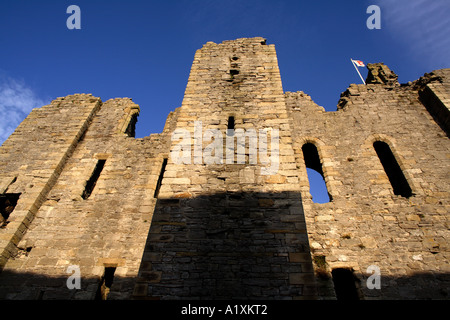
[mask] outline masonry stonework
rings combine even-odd
[[[0,149],[0,196],[2,208],[0,235],[0,299],[332,299],[350,296],[341,293],[343,288],[359,299],[446,299],[450,298],[449,237],[449,177],[450,147],[448,132],[450,100],[450,69],[436,70],[411,83],[399,84],[395,73],[382,63],[370,64],[366,85],[352,85],[342,94],[335,112],[327,112],[303,92],[284,92],[274,46],[259,37],[205,44],[195,54],[182,105],[169,115],[162,133],[136,139],[133,134],[140,108],[129,97],[104,101],[89,94],[77,94],[57,99],[50,104],[33,110]],[[328,203],[314,203],[311,195],[307,167],[323,174],[330,199]],[[69,266],[77,266],[81,275],[80,288],[68,289]],[[255,147],[267,149],[271,162],[251,150],[253,133],[268,132],[267,142],[259,134]],[[231,145],[225,144],[229,128],[249,134],[245,143],[234,138]],[[372,266],[380,271],[381,288],[369,288]],[[181,147],[188,151],[182,163],[174,157]],[[396,180],[401,180],[406,192],[397,192]],[[346,280],[339,279],[342,270],[352,276]],[[276,166],[275,171],[265,171],[271,164]],[[233,158],[225,158],[231,147]],[[206,156],[216,155],[212,164]],[[279,136],[272,140],[275,128]],[[380,153],[378,144],[386,150]]]

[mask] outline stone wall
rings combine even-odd
[[[163,132],[138,139],[133,136],[139,108],[129,97],[104,101],[91,95],[78,94],[56,99],[50,105],[34,110],[0,148],[0,196],[2,211],[0,234],[0,299],[219,299],[336,299],[339,270],[347,270],[351,276],[345,286],[354,286],[354,294],[363,299],[448,298],[449,278],[448,258],[449,158],[448,124],[450,69],[437,70],[412,83],[399,84],[395,73],[382,63],[370,64],[367,85],[352,85],[342,94],[336,112],[327,112],[303,92],[283,92],[275,48],[260,37],[216,43],[209,42],[196,52],[182,105],[169,114]],[[314,203],[306,167],[318,170],[324,177],[330,199],[328,203]],[[380,161],[385,156],[373,147],[376,142],[391,150],[398,168]],[[371,289],[366,285],[373,266],[381,273],[381,289]],[[66,282],[72,274],[71,266],[77,266],[81,277],[81,288],[69,289]],[[405,178],[411,192],[400,193],[394,188],[393,171]],[[243,142],[232,135],[240,132],[249,135]]]
[[[352,86],[342,95],[337,112],[326,112],[302,92],[286,93],[287,106],[294,123],[293,139],[299,168],[301,191],[313,259],[321,262],[320,266],[316,264],[316,271],[321,273],[320,296],[333,298],[334,294],[331,271],[336,268],[347,268],[352,270],[360,283],[360,295],[365,297],[400,298],[448,298],[449,268],[448,257],[449,176],[448,160],[450,144],[448,138],[421,102],[417,87],[419,82],[402,85],[391,82]],[[309,191],[309,184],[301,147],[308,142],[315,144],[319,152],[328,191],[332,197],[332,201],[327,203],[313,203]],[[393,189],[373,146],[374,141],[383,141],[389,145],[413,192],[413,196],[407,198],[394,194]],[[380,267],[382,290],[368,290],[366,280],[373,273],[366,270],[371,264]],[[448,94],[449,77],[441,77],[441,81],[434,86],[441,88],[440,94]],[[438,73],[450,75],[449,69]],[[377,78],[369,72],[368,78]],[[382,68],[391,74],[387,66]]]
[[[40,207],[45,200],[48,193],[55,184],[65,164],[72,154],[80,138],[84,133],[92,117],[99,108],[99,102],[97,98],[85,95],[57,99],[47,106],[35,109],[30,114],[3,144],[0,151],[1,192],[21,194],[13,214],[4,222],[1,230],[0,247],[1,254],[0,267],[1,269],[15,251],[15,246],[19,243]]]
[[[115,99],[104,102],[89,95],[75,95],[60,99],[57,111],[46,115],[45,121],[52,135],[61,130],[61,140],[65,141],[72,137],[66,127],[74,127],[77,119],[75,110],[83,111],[95,105],[95,115],[89,120],[89,128],[77,136],[73,144],[70,156],[65,159],[63,168],[58,168],[58,179],[42,198],[33,222],[28,227],[23,237],[17,240],[0,278],[2,298],[15,299],[94,299],[106,267],[115,267],[114,280],[109,299],[129,299],[134,289],[134,278],[137,274],[155,203],[154,192],[164,152],[165,139],[163,134],[140,139],[128,136],[135,115],[139,114],[139,107],[129,99]],[[38,169],[32,171],[23,169],[13,186],[20,185],[23,176],[32,176],[32,184],[37,185],[36,179],[47,172],[52,173],[45,165],[52,166],[46,149],[59,151],[60,147],[30,136],[39,144],[39,149],[33,149],[29,157],[24,157],[24,163],[35,164]],[[99,160],[105,160],[105,165],[90,196],[83,200],[83,191]],[[72,273],[67,270],[72,265],[78,266],[82,280],[80,290],[67,290],[66,281]],[[31,197],[24,191],[6,227],[0,231],[3,235],[7,234],[18,218],[18,208]],[[30,129],[37,129],[28,123],[34,119],[33,112],[21,126]],[[18,144],[17,131],[7,142],[6,146]],[[61,112],[68,117],[59,121],[56,117]],[[56,108],[58,100],[51,105]],[[49,117],[55,121],[48,121]]]
[[[265,44],[263,37],[225,42],[221,44],[208,43],[196,52],[184,98],[178,117],[176,130],[182,129],[191,135],[187,146],[192,153],[185,164],[174,163],[172,156],[168,161],[143,259],[137,291],[140,298],[175,299],[182,298],[265,298],[288,299],[315,296],[314,281],[300,194],[290,128],[274,46]],[[263,175],[261,169],[266,167],[259,157],[255,164],[251,158],[249,141],[243,154],[245,163],[238,163],[239,154],[236,142],[231,163],[227,163],[225,142],[223,148],[223,161],[206,165],[205,150],[211,142],[205,134],[208,129],[218,129],[222,134],[221,139],[226,140],[229,116],[234,117],[235,129],[249,132],[267,128],[276,128],[279,132],[279,167],[271,175]],[[195,123],[201,121],[203,136],[195,133]],[[175,152],[181,141],[174,138],[170,151]],[[197,153],[196,141],[203,151]]]

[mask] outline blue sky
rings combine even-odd
[[[129,97],[141,107],[136,136],[141,137],[162,131],[168,113],[181,105],[195,51],[208,41],[220,42],[243,37],[261,36],[276,47],[284,91],[303,91],[312,96],[313,100],[327,110],[335,110],[339,95],[352,83],[362,83],[349,59],[359,59],[365,62],[384,62],[399,75],[399,82],[414,81],[427,72],[450,66],[450,1],[446,0],[289,1],[277,0],[168,0],[164,1],[114,0],[105,1],[57,0],[50,1],[2,0],[0,6],[0,142],[1,144],[33,108],[42,106],[55,98],[75,93],[91,93],[104,101],[118,97]],[[70,30],[66,27],[67,7],[74,4],[81,8],[81,30]],[[366,27],[367,7],[374,4],[381,8],[381,29],[370,30]],[[367,73],[365,69],[360,68],[364,78]]]

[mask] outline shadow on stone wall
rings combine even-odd
[[[81,276],[80,289],[68,289],[67,284],[68,277],[48,277],[43,275],[10,271],[3,271],[0,275],[0,300],[96,300],[96,295],[100,282],[100,278],[86,278]],[[409,276],[381,276],[381,289],[368,290],[365,286],[365,278],[359,281],[358,285],[362,300],[450,300],[450,273],[424,273],[415,273]],[[134,278],[115,277],[107,300],[132,300],[136,279]],[[318,279],[319,286],[323,284],[322,292],[333,289],[328,282]],[[262,297],[258,299],[267,301],[270,297]],[[196,297],[181,297],[180,299],[192,299]],[[320,297],[311,297],[311,299],[323,299]],[[178,300],[175,296],[171,296],[172,300]],[[165,284],[160,282],[160,287]]]
[[[231,192],[187,198],[158,199],[143,255],[138,278],[130,278],[115,276],[108,296],[109,300],[150,299],[162,300],[205,299],[256,299],[261,300],[314,299],[333,296],[334,287],[331,280],[323,280],[314,276],[300,195],[295,192],[265,193],[249,193]],[[77,299],[92,300],[96,298],[101,278],[84,278],[81,265],[81,289],[68,289],[67,280],[70,275],[59,277],[48,277],[44,275],[18,272],[5,269],[0,275],[0,299],[31,300],[46,300],[50,299],[69,300]],[[437,272],[415,273],[408,276],[385,275],[381,273],[381,289],[367,290],[366,283],[367,275],[356,275],[359,280],[360,299],[450,299],[450,274]]]
[[[100,293],[100,288],[102,281],[102,277],[87,277],[83,276],[83,268],[81,265],[80,270],[80,287],[69,288],[67,282],[71,285],[75,283],[72,278],[68,278],[74,273],[68,273],[67,276],[49,276],[33,273],[27,273],[5,270],[0,275],[0,300],[102,300]],[[115,276],[111,285],[108,289],[109,293],[106,300],[127,300],[131,299],[135,284],[135,277],[125,277]]]
[[[3,271],[0,275],[0,300],[96,300],[97,292],[101,278],[86,278],[81,276],[80,289],[68,289],[67,284],[68,277],[48,277],[43,275],[10,271]],[[370,290],[365,287],[366,276],[356,275],[361,279],[358,283],[361,300],[450,300],[450,273],[438,273],[424,272],[422,273],[415,273],[409,276],[381,276],[381,290],[375,289]],[[107,300],[129,300],[134,299],[133,294],[136,282],[135,278],[115,277]],[[329,282],[317,279],[319,286],[323,285],[321,292],[328,296],[334,288],[329,286]],[[178,299],[172,295],[172,300],[193,299],[196,297],[182,297]],[[272,298],[260,296],[258,300],[267,300]],[[324,299],[320,297],[310,297],[310,299]],[[159,286],[165,286],[160,281]],[[245,300],[247,297],[239,297]],[[209,299],[205,295],[204,299]],[[138,298],[145,299],[143,296]]]
[[[356,289],[356,299],[348,294],[341,295],[337,300],[450,300],[450,274],[439,272],[417,272],[407,276],[384,275],[382,270],[380,277],[380,288],[373,287],[374,281],[370,279],[370,275],[355,273],[353,276]],[[323,276],[316,277],[319,295],[318,299],[336,299],[336,290],[332,277],[324,279]],[[370,288],[367,282],[368,280],[370,284]],[[353,290],[351,288],[346,289]]]
[[[305,223],[301,202],[300,194],[293,192],[267,193],[250,193],[231,192],[188,198],[158,199],[141,265],[137,287],[137,297],[161,299],[259,299],[281,299],[314,295],[314,279]]]
[[[266,193],[238,193],[207,195],[185,199],[158,199],[137,280],[134,298],[141,299],[292,299],[317,299],[335,297],[332,279],[325,281],[314,275],[300,195],[294,192]],[[367,275],[355,275],[360,299],[450,299],[450,276],[446,273],[433,272],[416,273],[409,276],[386,276],[383,269],[381,276],[381,289],[369,290],[366,285]]]

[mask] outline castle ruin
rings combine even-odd
[[[76,94],[56,99],[48,105],[34,109],[0,148],[0,299],[398,299],[448,299],[450,295],[449,237],[450,175],[450,69],[436,70],[413,82],[400,84],[395,73],[382,63],[369,64],[366,85],[353,84],[341,95],[336,111],[327,112],[303,92],[284,92],[274,46],[259,37],[205,44],[195,54],[182,105],[169,114],[163,132],[136,139],[133,134],[140,108],[129,97],[104,101],[89,94]],[[329,196],[328,203],[314,203],[311,195],[307,167],[323,175]],[[232,159],[226,162],[230,144],[211,144],[228,138],[228,131],[268,133],[266,140],[257,136],[258,154],[250,153],[251,134],[243,142],[232,138]],[[183,161],[175,161],[173,156],[186,136]],[[271,163],[274,153],[277,157],[275,172],[264,171]],[[219,152],[223,152],[223,161],[215,161]],[[206,137],[205,132],[224,134]],[[259,152],[265,148],[268,160]],[[206,161],[208,154],[214,161]]]

